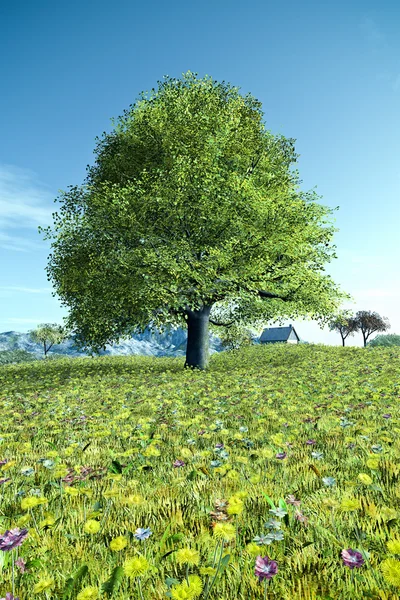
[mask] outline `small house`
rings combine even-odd
[[[276,327],[264,329],[260,338],[260,343],[274,343],[278,342],[293,343],[300,343],[300,338],[296,332],[292,325],[285,327]]]

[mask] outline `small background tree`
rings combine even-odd
[[[354,332],[358,331],[359,327],[358,323],[355,318],[348,310],[344,310],[339,313],[328,325],[331,331],[337,331],[340,333],[342,340],[342,345],[345,346],[345,339],[350,335],[354,335]]]
[[[370,347],[385,347],[400,346],[400,335],[392,334],[386,335],[379,335],[372,340],[371,340],[366,344]]]
[[[355,317],[358,327],[361,331],[363,336],[364,343],[364,347],[366,347],[367,341],[370,335],[375,332],[380,331],[386,331],[391,327],[386,317],[381,317],[378,313],[369,311],[358,311]]]
[[[30,337],[33,342],[38,343],[42,343],[44,348],[44,354],[46,358],[48,352],[54,344],[58,344],[68,337],[68,334],[64,327],[57,324],[43,324],[38,326],[37,330],[32,330],[28,332]]]

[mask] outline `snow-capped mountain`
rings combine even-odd
[[[149,327],[141,334],[136,334],[127,339],[121,339],[119,343],[106,346],[106,350],[100,351],[100,355],[138,355],[161,356],[186,356],[187,331],[180,328],[169,327],[163,333],[152,333]],[[39,357],[44,355],[43,344],[31,341],[28,333],[9,332],[0,333],[0,351],[25,350]],[[79,357],[88,355],[87,353],[77,351],[73,339],[68,339],[61,343],[53,345],[47,355],[58,354]],[[209,342],[209,354],[223,351],[220,338],[210,333]]]

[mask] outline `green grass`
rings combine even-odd
[[[206,372],[183,370],[184,358],[122,357],[77,358],[4,365],[0,367],[0,462],[0,479],[11,478],[0,486],[0,535],[9,529],[26,527],[29,534],[17,551],[29,568],[23,573],[15,566],[15,595],[24,600],[35,598],[89,600],[93,598],[137,599],[192,598],[215,600],[264,598],[265,587],[254,574],[256,555],[268,556],[278,562],[278,574],[267,584],[267,599],[324,599],[400,598],[400,545],[386,544],[400,536],[399,437],[400,349],[275,344],[213,354]],[[0,597],[12,590],[12,552],[0,552]],[[233,526],[223,545],[217,531],[215,501],[228,501],[228,522]],[[284,539],[261,546],[252,540],[271,532],[264,524],[271,518],[280,521]],[[140,578],[128,577],[123,567],[127,559],[144,556],[150,565]],[[366,563],[352,571],[342,563],[341,551],[348,548],[360,550]],[[144,542],[133,537],[137,528],[150,528],[152,534]],[[182,563],[185,547],[197,551],[193,564]],[[127,540],[120,552],[110,548],[110,542],[121,535]],[[88,520],[99,521],[99,532],[90,534],[83,529]],[[302,502],[298,509],[284,500],[291,493]],[[26,498],[43,498],[37,507],[25,508]],[[272,504],[288,513],[280,518],[270,513]],[[214,451],[217,443],[224,443],[225,455]],[[337,481],[332,487],[322,481],[329,476]],[[297,509],[304,515],[306,522],[294,518]],[[74,481],[62,481],[68,474],[76,476]],[[185,466],[173,467],[175,460],[183,461]],[[215,580],[211,573],[220,564]],[[286,459],[275,457],[286,451]]]

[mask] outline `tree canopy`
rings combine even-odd
[[[331,240],[336,230],[328,220],[333,210],[318,204],[316,192],[300,192],[298,173],[291,169],[298,156],[293,149],[295,140],[272,134],[262,122],[261,103],[249,94],[242,98],[238,88],[206,78],[198,80],[190,71],[180,80],[168,78],[147,98],[144,93],[114,124],[114,130],[97,140],[95,164],[89,168],[85,184],[70,187],[60,195],[61,214],[54,213],[55,230],[38,228],[54,239],[47,272],[63,304],[69,307],[67,327],[76,332],[76,340],[95,351],[124,336],[143,331],[146,326],[161,330],[167,325],[188,325],[188,348],[186,365],[204,367],[207,353],[204,349],[209,327],[213,330],[233,324],[259,328],[270,320],[301,317],[315,319],[324,325],[349,295],[340,291],[328,275],[323,275],[324,264],[336,256]]]

